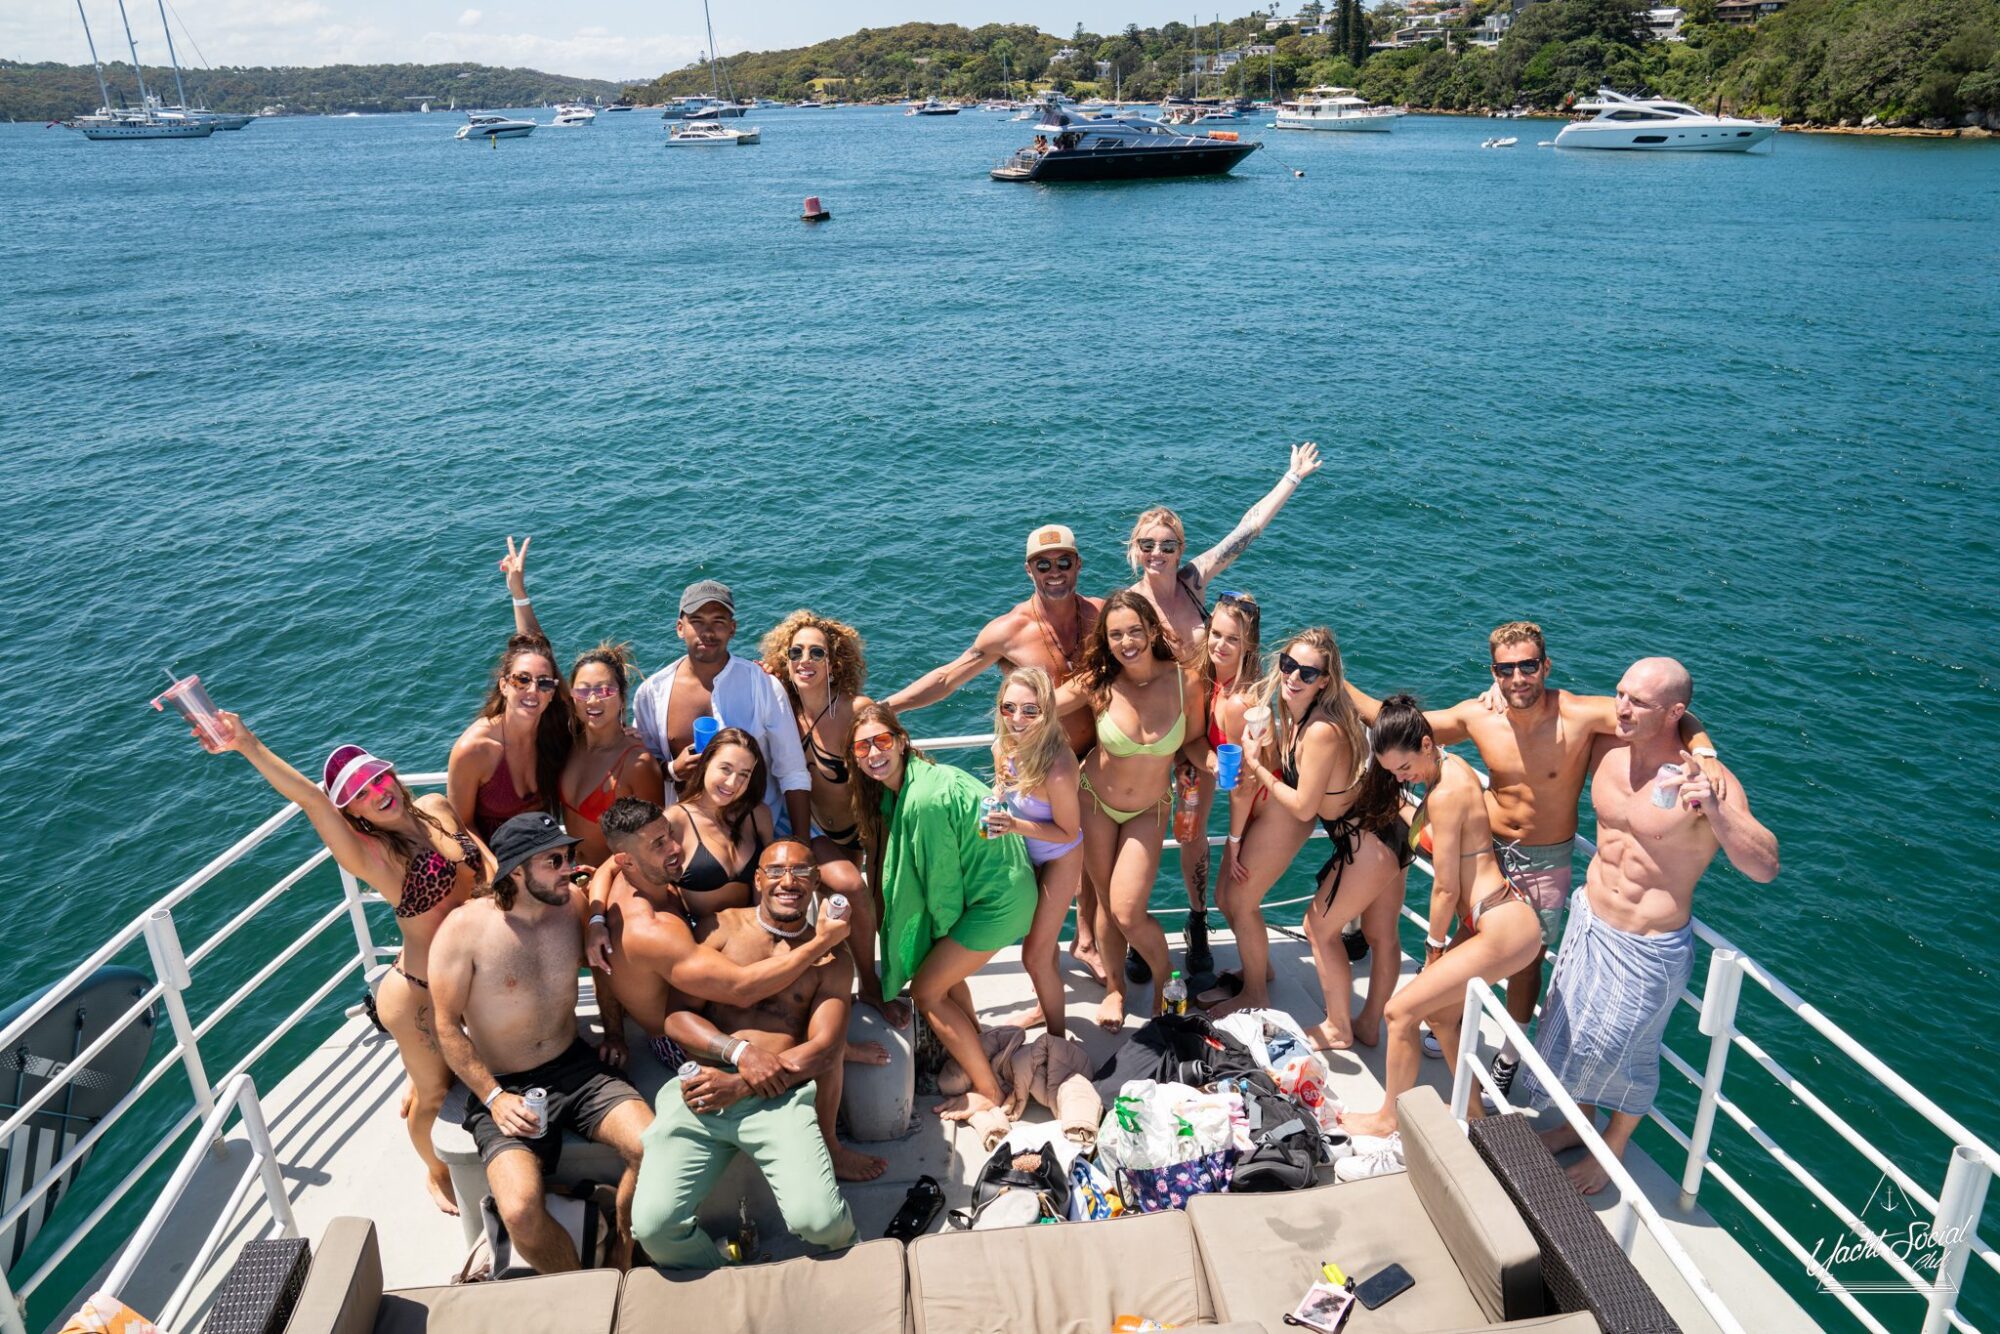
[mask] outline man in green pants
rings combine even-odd
[[[702,1231],[695,1216],[737,1149],[754,1159],[769,1182],[788,1228],[813,1245],[843,1247],[855,1239],[854,1219],[839,1190],[814,1107],[815,1080],[839,1060],[848,1021],[854,977],[853,961],[843,945],[767,1000],[741,1007],[712,1002],[668,1015],[666,1032],[704,1066],[697,1075],[669,1080],[658,1095],[656,1119],[647,1133],[633,1206],[633,1234],[654,1264],[671,1269],[710,1269],[724,1262],[715,1240]],[[792,950],[815,948],[806,912],[818,876],[808,847],[789,839],[769,845],[758,860],[756,905],[723,911],[700,948],[716,950],[738,966],[751,966]]]

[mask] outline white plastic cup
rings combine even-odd
[[[1268,734],[1271,721],[1271,709],[1265,705],[1256,705],[1247,709],[1244,716],[1246,740],[1261,739]]]
[[[184,678],[179,678],[165,691],[150,702],[158,712],[170,705],[191,725],[217,746],[223,745],[227,739],[215,707],[207,695],[196,673]]]

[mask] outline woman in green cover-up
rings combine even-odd
[[[970,1079],[971,1091],[937,1107],[942,1119],[972,1121],[984,1139],[997,1140],[1007,1127],[999,1083],[980,1046],[977,1018],[966,981],[999,950],[1022,940],[1033,921],[1038,895],[1032,864],[1021,836],[982,837],[981,802],[992,790],[966,771],[935,762],[914,748],[893,710],[877,702],[857,708],[852,736],[855,813],[868,850],[870,890],[879,896],[882,994],[894,998],[908,981],[914,1004]]]

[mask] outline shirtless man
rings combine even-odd
[[[613,855],[592,882],[587,951],[594,967],[602,968],[621,1011],[641,1027],[656,1058],[669,1071],[677,1070],[687,1057],[666,1032],[668,1014],[684,1006],[706,1002],[750,1007],[797,981],[819,958],[843,945],[851,923],[822,917],[810,943],[743,968],[721,953],[697,947],[697,930],[712,929],[713,922],[690,924],[678,887],[682,861],[671,821],[660,808],[640,799],[620,798],[606,813],[601,824]],[[818,1110],[826,1143],[840,1180],[870,1180],[886,1170],[886,1161],[839,1144],[834,1127],[842,1085],[842,1066],[820,1081]],[[746,1053],[744,1072],[752,1078],[767,1077],[776,1061],[753,1050]],[[871,1042],[855,1054],[863,1059],[887,1059],[886,1051]],[[760,869],[757,877],[760,890],[768,879]]]
[[[1507,984],[1508,1012],[1523,1028],[1533,1021],[1542,988],[1544,959],[1556,947],[1572,885],[1572,863],[1579,805],[1593,742],[1617,731],[1617,704],[1611,697],[1579,695],[1547,685],[1552,666],[1539,625],[1519,620],[1498,626],[1488,638],[1493,685],[1484,696],[1424,714],[1440,746],[1472,740],[1491,779],[1485,795],[1489,819],[1507,877],[1526,893],[1541,922],[1543,947]],[[1715,764],[1713,745],[1692,715],[1682,714],[1677,725],[1680,739],[1706,767]],[[1495,1055],[1491,1072],[1503,1095],[1509,1090],[1519,1063],[1511,1042]],[[1372,726],[1381,704],[1347,681],[1347,691],[1361,717]]]
[[[1590,749],[1591,792],[1599,844],[1573,908],[1535,1045],[1587,1116],[1604,1107],[1612,1113],[1604,1139],[1619,1156],[1649,1110],[1658,1086],[1660,1040],[1693,967],[1692,896],[1718,849],[1751,880],[1767,884],[1780,872],[1778,840],[1754,817],[1735,777],[1717,761],[1700,767],[1676,731],[1692,696],[1688,670],[1668,657],[1635,662],[1617,686],[1615,736],[1599,738]],[[1569,1168],[1570,1179],[1587,1195],[1604,1189],[1607,1173],[1587,1156]],[[1529,1073],[1517,1104],[1545,1107],[1550,1099]],[[1579,1138],[1566,1123],[1545,1135],[1553,1151],[1575,1146]]]
[[[711,1269],[723,1263],[717,1245],[699,1226],[696,1214],[737,1149],[754,1159],[769,1183],[788,1228],[812,1244],[838,1248],[854,1241],[856,1229],[814,1118],[814,1081],[837,1067],[854,985],[852,958],[842,949],[821,959],[806,919],[814,863],[805,844],[786,839],[769,846],[759,858],[760,902],[752,908],[724,910],[702,947],[746,968],[800,952],[818,960],[773,996],[752,1004],[711,1003],[669,1016],[669,1032],[706,1064],[697,1075],[671,1080],[658,1095],[658,1116],[645,1137],[645,1156],[633,1213],[634,1234],[654,1263],[669,1269]],[[766,1074],[752,1075],[752,1052],[773,1059]]]
[[[1082,562],[1070,527],[1047,523],[1030,532],[1026,545],[1026,570],[1033,590],[1029,598],[987,623],[963,654],[893,694],[884,702],[899,715],[941,701],[991,666],[997,665],[1003,675],[1017,666],[1041,667],[1058,687],[1080,667],[1083,639],[1101,612],[1103,600],[1080,595],[1077,590]],[[1078,927],[1069,952],[1103,983],[1105,974],[1096,943],[1097,887],[1086,877],[1080,889],[1077,910]],[[1086,709],[1066,716],[1063,723],[1073,750],[1080,758],[1095,745],[1094,719]]]
[[[581,1262],[574,1244],[545,1208],[543,1183],[558,1161],[567,1128],[616,1148],[626,1163],[617,1193],[618,1264],[629,1264],[631,1206],[643,1132],[654,1118],[637,1090],[606,1067],[577,1035],[578,969],[583,965],[583,897],[572,885],[574,839],[547,813],[533,812],[508,819],[490,841],[498,865],[492,881],[440,925],[429,956],[438,1041],[446,1061],[471,1094],[465,1124],[479,1149],[496,1206],[519,1255],[541,1274],[577,1270]],[[520,1096],[533,1087],[547,1090],[546,1124],[539,1123]]]

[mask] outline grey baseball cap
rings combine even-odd
[[[679,604],[679,615],[686,615],[704,605],[714,603],[722,605],[734,617],[734,607],[733,596],[728,586],[716,580],[704,579],[689,585],[682,594]]]

